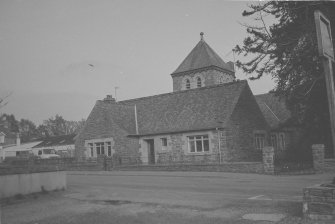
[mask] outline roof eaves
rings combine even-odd
[[[235,76],[235,72],[232,70],[230,70],[226,68],[222,68],[215,65],[211,65],[209,66],[208,66],[200,68],[189,70],[173,73],[169,74],[173,77],[177,76],[186,75],[191,73],[200,72],[208,70],[213,69],[224,72],[233,72],[233,74],[231,74],[235,77],[233,78],[237,77]]]
[[[212,126],[214,127],[210,127],[201,129],[188,129],[175,131],[161,132],[144,133],[136,134],[131,134],[127,136],[132,137],[136,137],[151,136],[158,135],[175,134],[188,132],[192,132],[207,131],[220,129],[221,130],[225,128],[224,126],[220,127],[221,128],[216,127]]]

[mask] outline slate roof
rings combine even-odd
[[[41,143],[41,141],[34,141],[26,143],[25,143],[18,145],[17,145],[6,147],[6,151],[23,151],[28,150]]]
[[[198,43],[189,54],[172,74],[180,73],[207,67],[214,67],[212,66],[226,70],[233,71],[233,69],[229,64],[224,62],[221,58],[204,40],[200,40]]]
[[[33,147],[34,148],[49,147],[53,146],[70,145],[74,144],[75,140],[76,134],[69,134],[71,135],[54,136],[43,139],[43,141]]]
[[[291,114],[286,105],[285,100],[278,97],[273,93],[266,93],[268,94],[255,95],[256,100],[267,122],[272,129],[278,128],[280,124],[282,124],[286,122],[291,116]]]
[[[181,91],[141,98],[122,101],[115,103],[111,103],[102,101],[98,101],[91,113],[93,117],[100,117],[100,119],[92,121],[88,125],[93,129],[100,130],[102,133],[109,130],[112,131],[114,125],[123,129],[130,135],[136,135],[135,116],[135,110],[134,105],[136,105],[139,135],[147,135],[168,133],[192,131],[210,129],[214,129],[218,127],[224,127],[233,111],[241,93],[248,86],[247,81],[239,81],[235,82],[189,90]]]
[[[80,134],[85,133],[89,129],[91,133],[100,133],[98,134],[105,133],[114,134],[120,130],[122,130],[125,135],[136,133],[135,124],[135,111],[134,106],[123,105],[118,103],[113,102],[109,102],[98,100],[95,105],[86,121],[84,126]]]

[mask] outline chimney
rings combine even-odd
[[[226,63],[228,64],[228,66],[234,71],[235,71],[234,64],[234,62],[230,61]]]
[[[104,102],[111,103],[115,103],[116,102],[115,97],[114,99],[112,95],[107,95],[103,100]]]
[[[20,142],[21,144],[20,140],[20,136],[18,132],[16,135],[16,145],[19,146],[20,146]]]

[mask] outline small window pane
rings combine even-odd
[[[167,138],[161,138],[162,147],[163,146],[167,146]]]
[[[194,141],[190,141],[189,144],[190,148],[190,152],[195,152],[195,142]]]
[[[209,151],[209,140],[208,139],[203,141],[204,145],[204,151],[207,152]]]
[[[202,148],[202,141],[201,140],[197,140],[196,143],[197,152],[202,152],[203,151]]]

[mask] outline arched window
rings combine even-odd
[[[186,89],[190,89],[190,80],[188,79],[186,79]]]
[[[225,77],[221,76],[219,78],[219,84],[223,84],[224,82],[224,78]]]
[[[200,77],[198,77],[197,80],[197,85],[198,89],[200,87],[202,87],[202,81]]]

